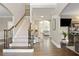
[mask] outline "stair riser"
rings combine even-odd
[[[17,39],[13,39],[13,42],[28,42],[28,39],[26,38],[17,38],[19,39],[15,38]]]

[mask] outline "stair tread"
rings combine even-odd
[[[28,43],[12,43],[8,46],[13,47],[21,47],[26,46],[24,47],[28,46]]]
[[[20,46],[22,47],[17,46],[13,46],[8,49],[32,49],[32,47],[28,46]]]

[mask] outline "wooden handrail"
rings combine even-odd
[[[10,31],[15,27],[17,27],[22,20],[25,15],[25,13],[20,20],[13,26],[9,29],[7,30]]]
[[[19,20],[15,26],[16,27],[17,27],[24,17],[26,15],[24,14],[22,18]]]
[[[10,31],[15,27],[13,26],[9,29],[7,30]]]

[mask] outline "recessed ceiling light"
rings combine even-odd
[[[41,18],[44,18],[44,16],[41,16]]]

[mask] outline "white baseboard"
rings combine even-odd
[[[61,48],[60,45],[55,42],[56,41],[51,40],[51,41],[57,48]]]

